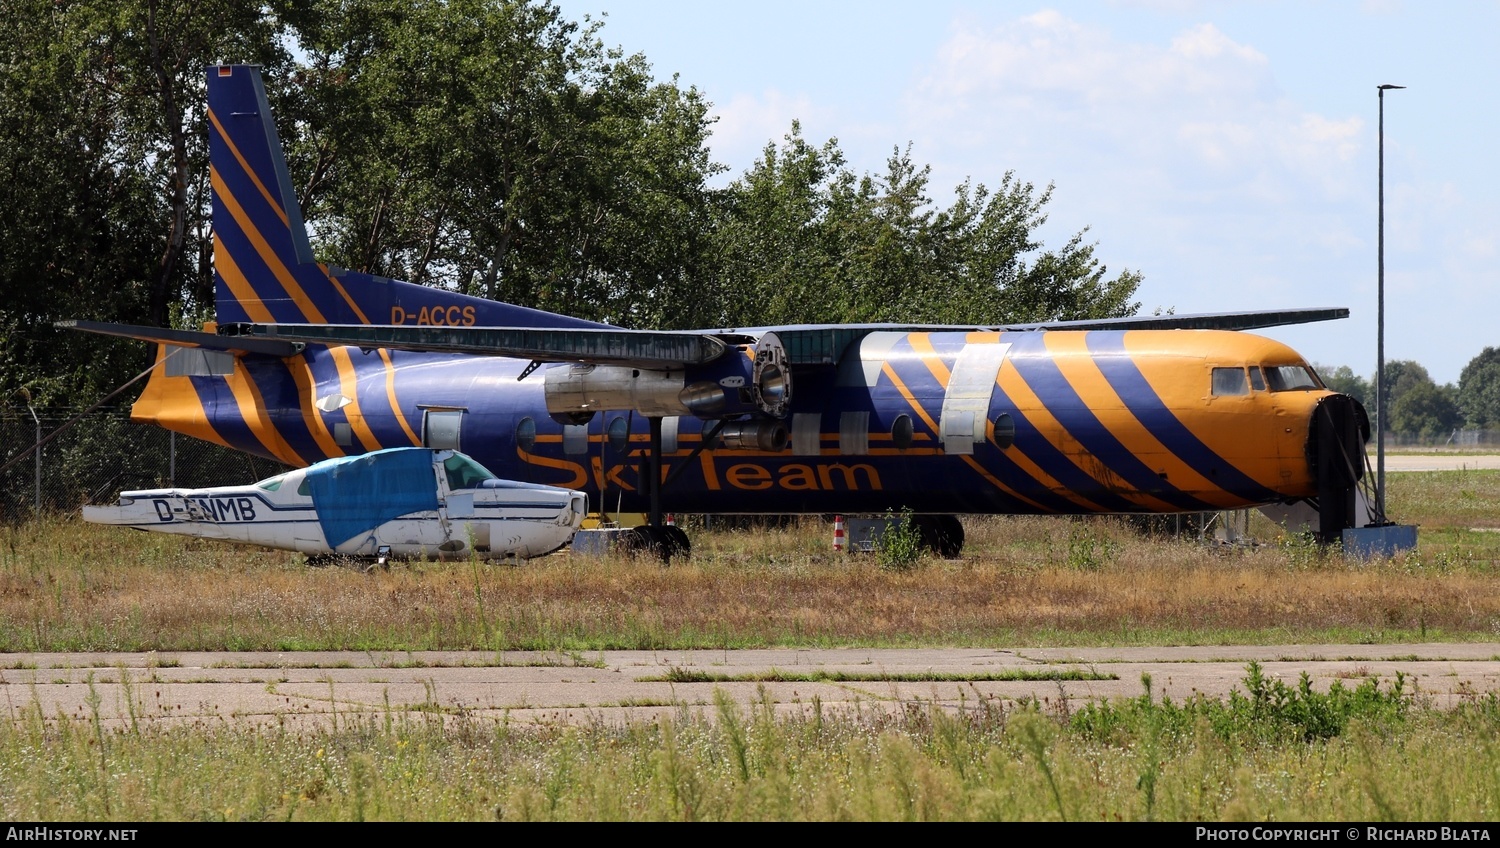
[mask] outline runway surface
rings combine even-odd
[[[1388,454],[1384,457],[1386,472],[1454,470],[1491,470],[1500,469],[1500,455],[1474,455],[1435,453],[1431,454]],[[1376,458],[1372,451],[1370,455],[1371,468],[1375,467]]]
[[[1243,688],[1249,662],[1259,662],[1267,676],[1295,687],[1304,672],[1320,692],[1337,683],[1350,689],[1373,677],[1387,690],[1401,674],[1405,691],[1440,708],[1500,690],[1500,642],[1467,644],[1329,645],[1095,648],[990,648],[879,650],[610,651],[581,654],[514,652],[393,652],[8,654],[0,678],[4,707],[13,721],[36,715],[100,721],[107,726],[171,726],[327,728],[392,719],[505,722],[518,726],[645,721],[684,712],[714,717],[718,698],[726,696],[744,710],[769,702],[780,715],[810,711],[887,710],[936,707],[952,711],[1038,700],[1045,709],[1073,708],[1098,699],[1140,696],[1148,674],[1153,696],[1181,701],[1199,694],[1221,698]]]

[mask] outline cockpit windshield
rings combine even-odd
[[[494,478],[494,474],[472,459],[462,454],[454,453],[443,462],[450,490],[455,490],[479,488],[484,481]]]
[[[1261,366],[1251,365],[1247,367],[1225,366],[1212,368],[1211,392],[1213,396],[1245,396],[1268,390],[1274,392],[1323,389],[1323,383],[1309,366],[1300,365]]]
[[[1313,371],[1305,365],[1284,365],[1280,366],[1265,366],[1264,370],[1267,383],[1271,391],[1275,392],[1299,390],[1313,390],[1322,388],[1321,384]]]
[[[277,491],[281,486],[284,481],[286,474],[284,473],[260,481],[255,484],[258,488],[268,491]]]

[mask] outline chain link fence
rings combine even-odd
[[[289,466],[169,431],[155,425],[130,423],[128,409],[98,409],[75,420],[78,410],[0,407],[0,514],[0,522],[16,523],[46,514],[67,514],[87,503],[113,503],[121,491],[175,486],[187,488],[245,484],[288,470]],[[46,438],[39,451],[34,446]]]
[[[1396,447],[1428,447],[1452,449],[1480,449],[1500,447],[1500,430],[1455,429],[1450,433],[1440,436],[1433,436],[1410,433],[1393,433],[1387,434],[1385,443],[1387,448]]]

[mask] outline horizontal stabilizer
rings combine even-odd
[[[296,355],[304,348],[303,344],[285,340],[227,336],[206,332],[181,330],[138,325],[132,325],[76,320],[55,321],[55,327],[185,347],[283,357]]]

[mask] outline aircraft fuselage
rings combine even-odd
[[[1273,372],[1310,373],[1296,352],[1272,340],[1238,331],[875,332],[852,344],[837,364],[798,371],[785,418],[791,442],[784,450],[699,448],[712,421],[684,415],[668,417],[662,461],[662,508],[678,512],[777,513],[877,512],[889,509],[939,513],[1116,513],[1205,511],[1308,498],[1318,492],[1310,436],[1317,404],[1332,394],[1313,383],[1274,391]],[[134,409],[134,417],[295,465],[387,447],[418,444],[461,449],[502,477],[586,491],[595,509],[644,511],[639,464],[648,439],[646,416],[630,410],[600,410],[584,424],[560,424],[548,412],[544,389],[549,364],[518,379],[529,363],[507,358],[314,346],[288,359],[219,356],[233,364],[231,373],[168,376],[161,368]]]

